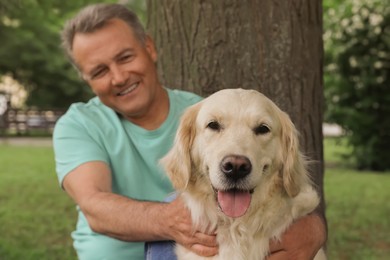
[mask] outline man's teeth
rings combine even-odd
[[[134,89],[138,87],[138,83],[134,83],[136,84],[133,84],[128,88],[118,94],[120,96],[126,95],[127,94],[134,90]]]

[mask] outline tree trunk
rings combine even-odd
[[[239,87],[258,90],[270,98],[289,114],[301,135],[301,146],[305,154],[315,162],[310,169],[322,196],[323,176],[322,109],[323,105],[322,61],[323,55],[322,32],[322,0],[291,0],[287,1],[257,0],[232,0],[216,1],[194,0],[189,1],[169,0],[148,0],[148,29],[156,44],[159,55],[158,65],[160,77],[164,85],[171,88],[184,89],[206,96],[220,89]]]

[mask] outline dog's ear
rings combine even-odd
[[[291,197],[295,197],[300,191],[301,184],[306,182],[307,176],[308,176],[306,167],[307,165],[305,157],[302,154],[299,148],[299,143],[298,132],[295,127],[290,118],[286,113],[280,111],[281,131],[282,157],[282,163],[281,174],[283,181],[283,185],[287,193]]]
[[[192,166],[191,149],[196,133],[196,126],[195,122],[200,107],[200,103],[197,103],[186,110],[181,118],[177,133],[175,139],[174,144],[172,148],[164,158],[160,161],[163,165],[167,174],[176,190],[184,190],[187,186],[189,182],[191,175]]]

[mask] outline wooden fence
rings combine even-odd
[[[12,109],[8,109],[4,114],[0,116],[0,129],[2,134],[29,135],[34,133],[45,134],[52,134],[55,124],[60,117],[64,114],[64,110],[46,110],[30,109],[24,110]]]

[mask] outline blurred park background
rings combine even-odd
[[[64,22],[83,6],[98,1],[84,0],[16,0],[10,1],[0,0],[0,207],[0,259],[76,259],[69,233],[74,229],[76,214],[74,203],[61,191],[56,180],[50,137],[54,124],[72,102],[89,100],[92,94],[63,55],[60,47],[59,33]],[[390,259],[390,73],[390,2],[382,0],[323,0],[324,80],[324,126],[325,130],[324,147],[325,175],[324,186],[329,228],[328,259]],[[147,20],[145,2],[137,0],[118,1],[129,6],[139,14],[145,24]]]

